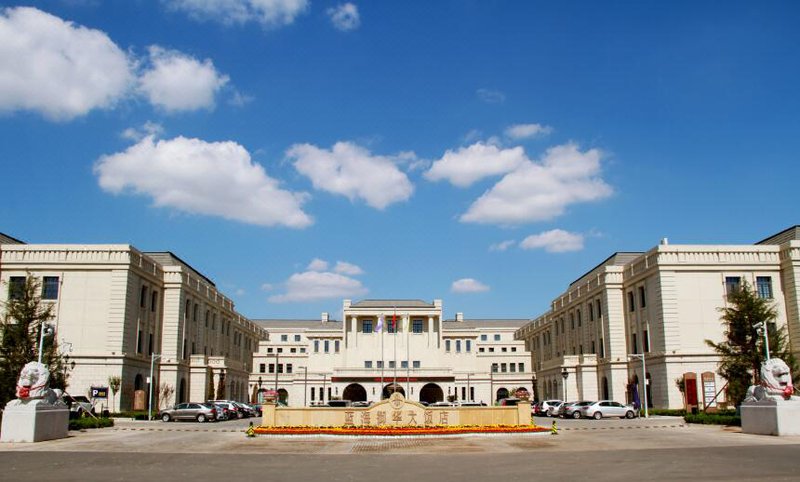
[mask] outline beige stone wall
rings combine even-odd
[[[530,403],[525,401],[516,406],[500,407],[426,407],[418,403],[406,400],[397,392],[390,398],[367,408],[351,408],[317,407],[311,408],[277,407],[273,404],[264,404],[262,426],[312,426],[316,427],[363,426],[419,426],[442,425],[456,426],[461,425],[531,425]]]

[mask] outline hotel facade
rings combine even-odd
[[[223,398],[248,399],[248,380],[252,367],[252,354],[266,334],[264,330],[237,312],[232,301],[217,290],[215,284],[172,253],[144,253],[129,245],[88,245],[24,244],[5,235],[0,241],[0,285],[0,307],[27,277],[35,277],[42,286],[42,303],[53,304],[54,319],[50,320],[59,349],[68,358],[69,394],[89,396],[91,387],[109,387],[109,377],[121,377],[120,391],[107,399],[95,400],[97,407],[113,411],[143,409],[148,404],[151,363],[153,368],[153,388],[157,399],[159,387],[168,386],[175,392],[170,396],[172,402],[205,400],[210,392],[222,387]]]
[[[332,400],[379,401],[397,390],[410,400],[432,403],[446,401],[492,402],[510,396],[519,388],[532,390],[533,374],[524,342],[514,339],[514,332],[529,320],[469,320],[459,313],[452,319],[444,319],[441,299],[429,302],[418,300],[343,300],[342,321],[331,320],[326,313],[318,320],[253,320],[269,332],[269,339],[262,341],[253,361],[255,370],[249,381],[261,391],[276,390],[282,402],[292,406],[324,404]]]
[[[631,402],[635,389],[653,408],[682,408],[687,405],[703,409],[725,404],[724,381],[717,373],[719,358],[705,340],[722,341],[724,337],[720,309],[728,306],[727,294],[746,282],[775,307],[778,316],[772,329],[786,329],[791,349],[798,356],[800,350],[800,226],[795,226],[752,245],[671,245],[665,240],[646,252],[616,253],[569,285],[568,289],[553,300],[549,310],[519,329],[514,336],[525,343],[538,379],[539,397],[574,400],[612,399]]]

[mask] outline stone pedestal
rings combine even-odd
[[[69,410],[64,404],[54,405],[49,404],[41,400],[31,400],[25,401],[13,400],[4,408],[0,438],[0,442],[37,442],[68,437]]]
[[[790,400],[761,400],[763,401],[741,403],[742,433],[782,436],[793,436],[800,435],[800,401]]]

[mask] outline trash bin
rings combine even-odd
[[[103,411],[102,409],[102,417],[105,418],[109,418],[110,413],[108,409],[104,409]]]

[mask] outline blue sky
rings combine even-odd
[[[796,213],[800,121],[798,2],[407,2],[292,0],[53,0],[26,4],[4,3],[0,19],[0,187],[0,231],[32,243],[129,243],[144,251],[173,251],[216,282],[242,313],[253,318],[317,318],[322,310],[339,317],[342,298],[442,298],[447,316],[519,318],[538,317],[567,285],[615,251],[644,251],[666,236],[673,243],[751,243],[799,222]]]

